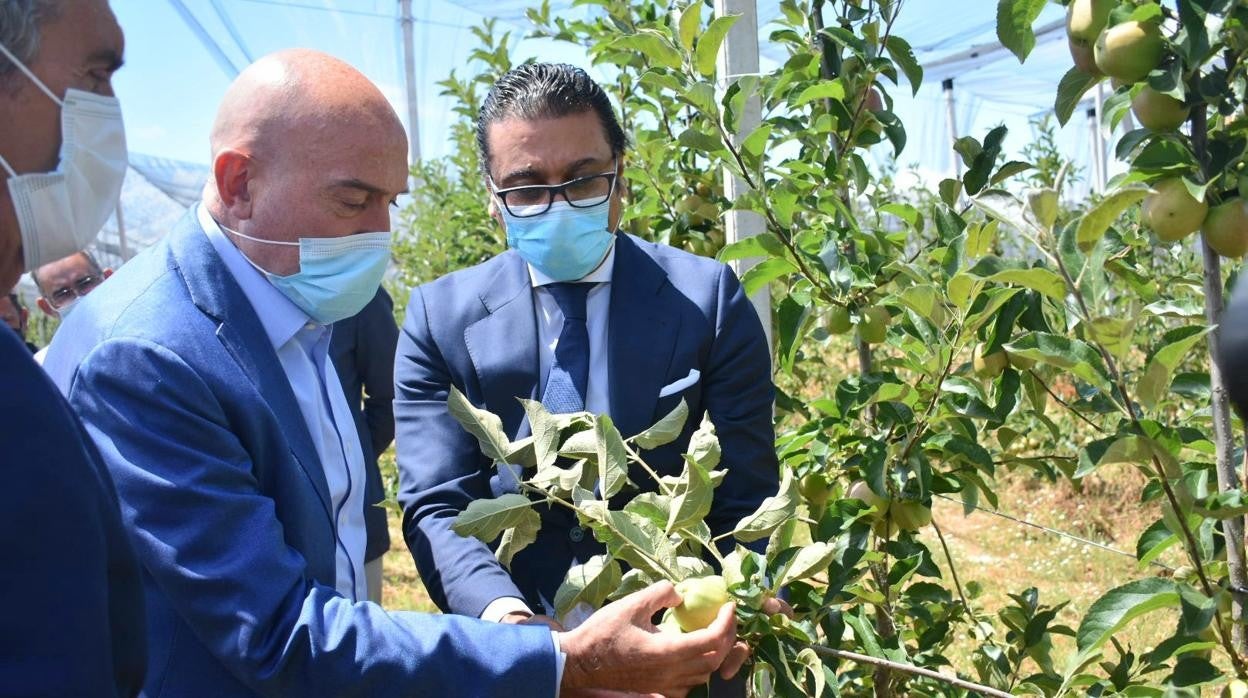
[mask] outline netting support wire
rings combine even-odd
[[[756,0],[714,0],[715,16],[739,15],[739,19],[731,27],[720,49],[717,60],[717,75],[724,76],[759,73],[758,22]],[[757,213],[734,208],[725,215],[725,242],[729,244],[763,233],[765,227],[763,218]],[[731,136],[737,147],[760,125],[762,108],[759,93],[755,92],[746,98],[739,120],[738,131]],[[766,284],[749,298],[761,321],[769,347],[773,346],[770,288]],[[745,180],[735,176],[726,166],[723,171],[725,197],[734,203],[749,191]],[[762,260],[758,258],[750,258],[729,263],[738,277]],[[728,80],[721,80],[716,84],[721,95],[729,86]]]
[[[945,103],[950,152],[953,163],[953,175],[955,179],[960,179],[962,172],[960,157],[955,148],[958,137],[955,103],[953,90],[954,82],[953,78],[946,78],[942,83],[942,87]]]
[[[1063,531],[1051,528],[1015,517],[998,510],[981,507],[972,504],[970,508],[995,516],[1054,535],[1065,538],[1109,552],[1135,560],[1137,555]],[[935,493],[933,496],[965,506],[966,503],[943,494]],[[1163,563],[1153,560],[1148,564],[1163,569],[1173,572],[1173,568]]]
[[[130,259],[131,255],[129,254],[127,242],[126,229],[123,212],[123,206],[119,198],[115,208],[115,217],[117,225],[119,249],[119,255],[123,264]]]
[[[1104,97],[1103,82],[1097,82],[1095,89],[1095,95],[1094,99],[1095,111],[1093,123],[1094,133],[1094,143],[1097,159],[1100,165],[1097,183],[1097,192],[1104,194],[1108,178],[1108,169],[1105,134],[1102,124],[1104,116]]]

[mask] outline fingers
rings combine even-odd
[[[736,642],[730,650],[719,668],[719,672],[722,678],[727,679],[733,678],[739,671],[749,657],[750,653],[748,646],[743,642]]]
[[[792,607],[784,600],[777,597],[769,597],[763,601],[761,609],[765,614],[770,615],[782,614],[791,619],[795,617],[795,613]]]
[[[538,614],[519,621],[519,624],[530,625],[543,625],[549,627],[553,630],[563,632],[567,629],[556,619],[549,616]]]
[[[680,596],[676,593],[675,588],[669,581],[659,581],[635,593],[631,597],[635,606],[633,613],[634,622],[645,627],[642,623],[649,623],[650,619],[659,611],[679,605],[682,601]]]

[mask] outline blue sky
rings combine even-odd
[[[402,59],[396,0],[112,0],[111,4],[126,35],[126,65],[115,79],[115,88],[123,106],[131,151],[205,164],[208,159],[208,133],[218,102],[233,77],[198,37],[176,6],[185,7],[235,67],[244,67],[249,61],[216,9],[221,8],[248,53],[254,58],[287,47],[309,47],[327,51],[353,64],[377,83],[406,121],[407,110],[403,96]],[[422,153],[426,158],[445,155],[446,139],[443,134],[450,120],[448,99],[438,97],[436,83],[456,68],[462,72],[476,40],[466,28],[480,25],[485,17],[443,0],[412,0],[416,18],[415,51]],[[520,53],[588,66],[584,54],[574,47],[550,42],[526,41]]]

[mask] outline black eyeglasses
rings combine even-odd
[[[602,204],[612,195],[617,176],[616,171],[577,178],[561,184],[551,185],[533,185],[521,186],[498,190],[491,176],[490,183],[496,195],[510,215],[519,218],[533,217],[546,213],[552,206],[557,195],[561,196],[573,208],[591,208]]]
[[[102,282],[103,278],[101,274],[89,274],[81,277],[67,286],[61,287],[45,297],[53,308],[58,309],[91,292]]]

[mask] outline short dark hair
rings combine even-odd
[[[621,156],[629,143],[606,93],[583,69],[567,64],[545,63],[525,63],[510,70],[499,78],[487,95],[479,111],[476,133],[483,174],[490,175],[491,155],[487,138],[487,131],[490,124],[512,117],[530,120],[558,118],[592,110],[596,113],[615,157]]]
[[[103,274],[102,268],[94,257],[87,250],[82,250],[75,253],[75,255],[79,255],[84,258],[92,272],[96,274]],[[38,276],[39,269],[32,269],[30,272],[31,279],[35,284],[41,295],[46,297],[47,295]]]

